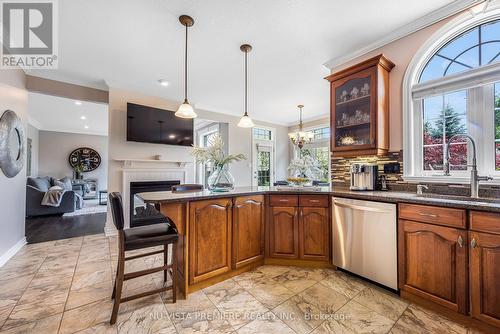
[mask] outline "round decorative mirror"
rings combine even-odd
[[[22,169],[24,164],[25,144],[25,133],[21,119],[11,110],[6,110],[0,118],[0,167],[5,175],[10,178],[16,176]]]

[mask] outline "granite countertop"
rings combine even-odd
[[[320,187],[314,189],[298,190],[293,189],[287,190],[278,189],[277,187],[238,187],[228,192],[212,192],[207,190],[192,192],[184,192],[172,193],[171,191],[155,192],[148,192],[136,194],[143,200],[148,203],[173,202],[180,202],[216,198],[273,193],[274,194],[325,194],[340,197],[394,203],[409,203],[476,210],[500,212],[500,200],[496,199],[484,199],[472,200],[466,197],[450,196],[428,194],[424,196],[418,196],[414,193],[389,191],[352,191],[340,188]]]

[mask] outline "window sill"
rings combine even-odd
[[[437,183],[460,184],[470,184],[470,177],[448,176],[437,176],[439,175],[433,176],[413,176],[403,175],[403,180],[410,183]],[[480,182],[480,185],[500,185],[500,176],[493,176],[494,178],[493,180],[489,181]]]

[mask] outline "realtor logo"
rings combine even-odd
[[[1,62],[0,68],[11,68],[20,67],[24,69],[53,69],[57,68],[57,48],[58,44],[57,35],[57,0],[32,0],[28,2],[10,0],[0,0],[0,16],[2,19],[1,44],[2,42]]]

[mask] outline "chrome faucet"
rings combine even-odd
[[[448,142],[446,146],[445,154],[444,169],[445,176],[450,176],[450,145],[455,137],[464,137],[468,138],[472,145],[473,155],[472,165],[467,165],[467,167],[472,167],[470,180],[471,196],[473,198],[478,198],[479,182],[484,181],[492,180],[493,178],[489,176],[479,176],[477,170],[476,149],[476,145],[474,139],[470,135],[464,134],[455,134],[449,138]]]

